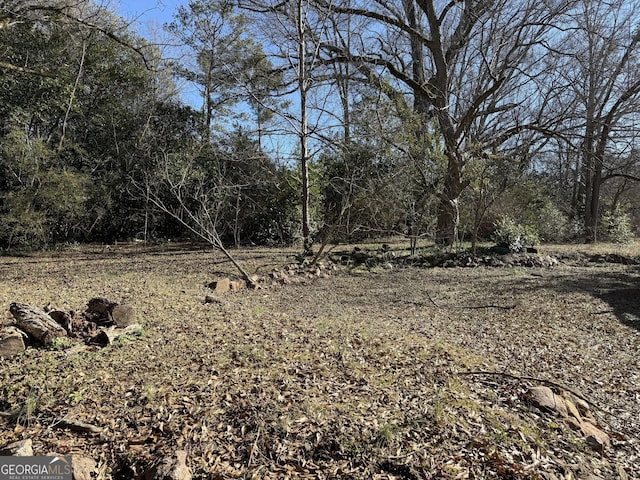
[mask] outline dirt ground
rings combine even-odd
[[[1,322],[10,323],[9,303],[16,301],[40,307],[50,303],[59,309],[81,311],[91,297],[102,296],[134,306],[143,329],[140,336],[126,337],[103,349],[72,343],[46,348],[32,346],[16,358],[0,359],[0,448],[16,440],[32,439],[35,454],[81,455],[96,460],[98,478],[140,478],[154,461],[183,449],[194,478],[219,479],[233,478],[580,479],[640,478],[640,266],[588,260],[571,250],[553,250],[560,263],[552,268],[425,268],[398,261],[404,251],[382,266],[340,264],[317,277],[261,289],[230,292],[205,303],[211,281],[235,273],[219,253],[200,248],[86,248],[48,256],[0,257]],[[556,393],[571,392],[587,401],[598,427],[609,435],[611,445],[596,449],[560,415],[534,407],[527,394],[529,387],[550,385]],[[264,276],[295,261],[293,251],[250,249],[234,253],[253,272]],[[60,428],[63,418],[98,426],[99,434]]]

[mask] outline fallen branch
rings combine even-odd
[[[504,372],[488,371],[465,371],[463,372],[458,372],[458,375],[484,375],[501,376],[514,379],[521,381],[525,380],[539,382],[568,392],[592,406],[601,411],[605,411],[592,401],[581,394],[562,384],[547,379],[536,377],[515,375]]]
[[[103,429],[97,426],[90,424],[70,419],[63,418],[52,425],[52,427],[57,428],[68,428],[73,431],[84,433],[98,434],[102,432]]]

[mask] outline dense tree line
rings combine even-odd
[[[42,247],[62,242],[110,242],[117,239],[155,239],[194,236],[223,244],[290,244],[300,240],[308,252],[314,243],[397,234],[431,239],[443,244],[491,237],[496,220],[506,216],[531,227],[546,241],[624,239],[638,226],[640,165],[637,143],[640,115],[639,21],[635,1],[572,0],[363,1],[359,0],[192,0],[181,5],[165,28],[171,50],[138,35],[104,4],[89,0],[7,0],[0,7],[0,248]],[[197,95],[179,96],[184,85],[190,85]]]

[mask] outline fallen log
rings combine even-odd
[[[17,327],[45,345],[51,344],[54,339],[68,335],[66,330],[52,319],[49,315],[42,310],[32,307],[28,305],[14,302],[10,306],[10,313],[14,316]]]
[[[25,351],[25,345],[24,340],[27,335],[16,327],[9,326],[0,331],[0,357],[9,358]]]

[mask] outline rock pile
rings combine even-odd
[[[227,277],[218,279],[207,284],[206,287],[212,290],[213,293],[205,296],[205,303],[220,303],[220,295],[245,289],[248,287],[256,289],[263,289],[292,284],[307,284],[319,278],[326,278],[339,269],[334,263],[321,261],[313,265],[306,263],[293,263],[277,268],[272,269],[267,275],[254,275],[251,279],[252,283],[248,285],[243,280],[231,279]]]
[[[472,268],[484,266],[487,267],[511,267],[542,268],[551,268],[560,264],[557,258],[549,255],[533,254],[522,254],[488,255],[477,256],[467,253],[452,253],[446,255],[425,257],[421,259],[421,263],[425,266],[449,268],[454,267],[461,267]]]
[[[610,436],[597,426],[597,423],[590,410],[588,403],[566,392],[559,395],[553,392],[551,388],[544,386],[537,386],[529,389],[527,395],[532,404],[541,409],[559,414],[566,422],[571,429],[575,431],[579,431],[584,437],[589,446],[600,453],[604,453],[605,448],[611,447]]]

